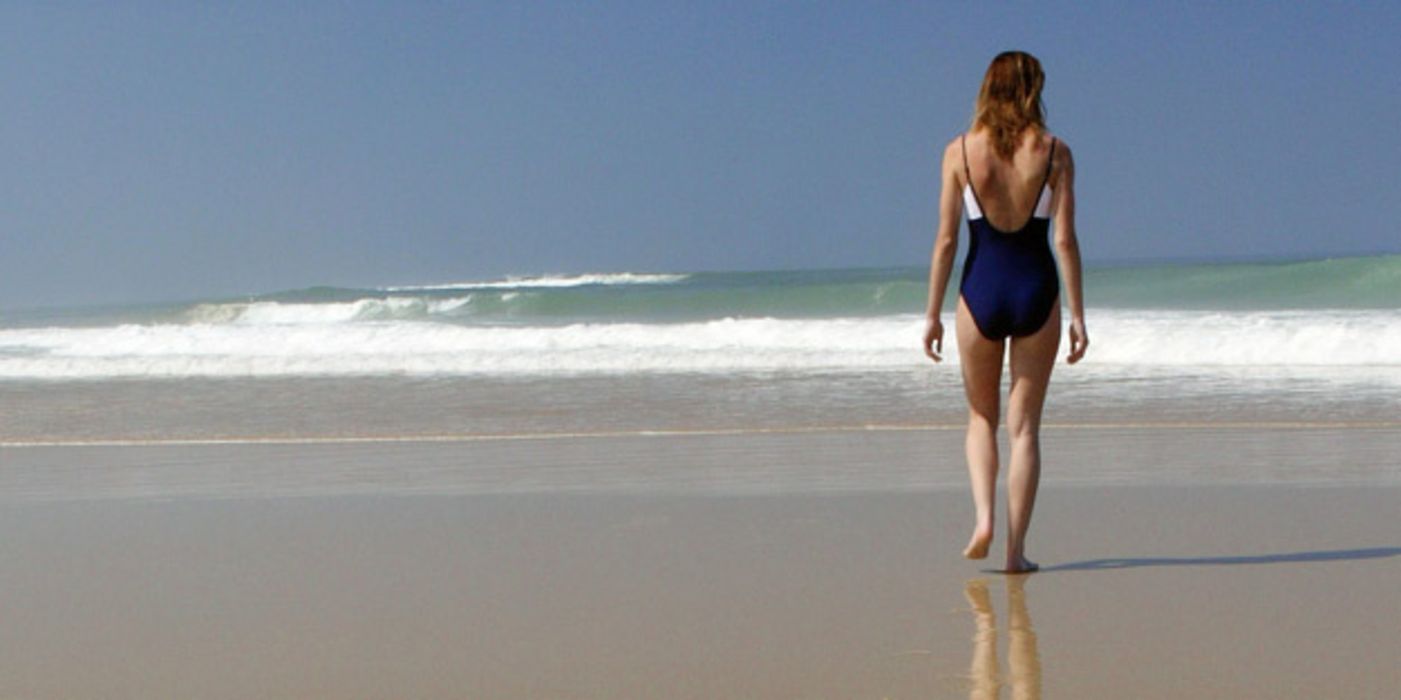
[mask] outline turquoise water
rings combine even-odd
[[[360,320],[427,318],[468,323],[516,323],[615,320],[670,321],[741,317],[811,318],[894,315],[923,312],[927,291],[927,267],[857,269],[540,276],[416,286],[361,288],[315,287],[265,293],[242,298],[197,300],[186,304],[133,305],[88,309],[0,312],[0,326],[35,325],[99,325],[103,323],[216,321],[236,319],[247,305],[260,304],[268,311],[280,306],[290,321],[296,318],[294,306],[310,321],[354,312]],[[1085,276],[1086,297],[1092,308],[1176,310],[1401,309],[1401,255],[1280,262],[1088,266]],[[958,283],[956,268],[948,303],[951,309]]]
[[[372,300],[418,298],[426,304],[366,309],[366,314],[400,318],[435,315],[478,322],[505,322],[633,319],[647,321],[750,317],[808,318],[889,315],[923,312],[927,296],[927,267],[902,268],[727,272],[599,277],[599,282],[570,284],[585,277],[541,277],[412,288],[355,289],[318,287],[258,296],[255,301],[285,304],[333,304]],[[1119,309],[1204,310],[1357,309],[1401,309],[1401,255],[1266,263],[1137,265],[1088,267],[1085,277],[1086,297],[1094,307]],[[958,282],[956,269],[948,304],[951,310]],[[427,306],[434,301],[443,308],[435,310]]]
[[[927,297],[928,267],[903,268],[728,272],[657,275],[627,282],[553,286],[571,278],[525,278],[488,287],[468,283],[405,291],[432,300],[454,300],[470,295],[473,300],[444,313],[474,319],[603,319],[676,320],[763,316],[801,318],[922,313]],[[1362,309],[1401,309],[1401,255],[1263,263],[1090,266],[1085,275],[1086,296],[1095,307],[1122,309],[1201,310]],[[331,303],[402,296],[405,290],[314,288],[268,295],[257,300],[284,303]],[[947,308],[951,309],[958,283],[956,269]]]

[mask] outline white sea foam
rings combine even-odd
[[[1092,327],[1093,358],[1096,363],[1128,365],[1187,366],[1401,366],[1401,311],[1321,311],[1235,312],[1180,312],[1122,311],[1101,313],[1102,319]]]
[[[916,315],[837,319],[730,319],[668,324],[626,323],[488,327],[426,321],[365,321],[372,305],[359,301],[345,304],[248,304],[231,319],[208,319],[198,323],[0,330],[0,378],[96,378],[119,377],[407,375],[520,375],[564,373],[693,372],[915,369],[927,364],[918,345],[924,322]],[[1147,312],[1107,311],[1091,316],[1092,348],[1083,368],[1108,370],[1274,367],[1305,375],[1331,368],[1388,367],[1382,374],[1394,378],[1401,363],[1401,312]],[[944,350],[958,362],[951,322]]]
[[[383,299],[368,298],[347,302],[326,303],[242,302],[200,304],[187,311],[187,318],[194,323],[224,324],[229,323],[262,325],[309,324],[331,324],[355,321],[412,319],[459,312],[471,304],[473,298],[471,294],[461,297],[437,299],[411,296],[391,296]]]
[[[689,274],[638,273],[618,273],[600,273],[573,275],[508,277],[504,280],[488,281],[472,281],[431,285],[385,287],[381,290],[391,292],[418,291],[467,290],[576,287],[590,285],[625,285],[670,284],[688,279]]]

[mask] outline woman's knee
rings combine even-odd
[[[970,405],[969,410],[969,421],[970,427],[978,427],[993,431],[997,429],[999,422],[999,412],[998,407],[995,403],[989,406],[987,405]]]
[[[1039,417],[1029,415],[1018,412],[1014,412],[1008,416],[1008,435],[1014,441],[1039,441],[1040,422]]]

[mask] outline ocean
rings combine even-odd
[[[946,339],[947,362],[931,364],[920,349],[927,267],[751,272],[611,272],[353,288],[317,287],[178,303],[0,311],[0,444],[129,441],[397,438],[696,431],[957,426],[964,412],[953,333]],[[1090,266],[1084,279],[1091,348],[1082,364],[1057,368],[1045,421],[1062,425],[1255,424],[1401,424],[1401,255],[1276,262]]]

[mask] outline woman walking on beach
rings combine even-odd
[[[1039,62],[1030,54],[1014,51],[998,54],[987,70],[977,101],[972,128],[949,143],[943,154],[939,226],[932,256],[924,347],[928,357],[941,361],[943,330],[940,315],[958,244],[959,220],[967,209],[970,245],[963,271],[955,327],[969,412],[966,451],[976,513],[974,532],[964,553],[969,559],[985,559],[994,535],[995,489],[999,463],[996,434],[1001,406],[1000,381],[1005,355],[1011,372],[1007,417],[1011,448],[1008,470],[1008,534],[1005,565],[1007,573],[1033,572],[1038,566],[1025,557],[1025,539],[1036,497],[1040,471],[1039,428],[1045,396],[1061,335],[1060,286],[1057,276],[1057,259],[1071,316],[1069,364],[1080,360],[1088,344],[1081,291],[1081,264],[1074,222],[1074,167],[1070,147],[1046,131],[1041,95],[1045,77]],[[1047,234],[1053,219],[1057,257],[1052,256]]]

